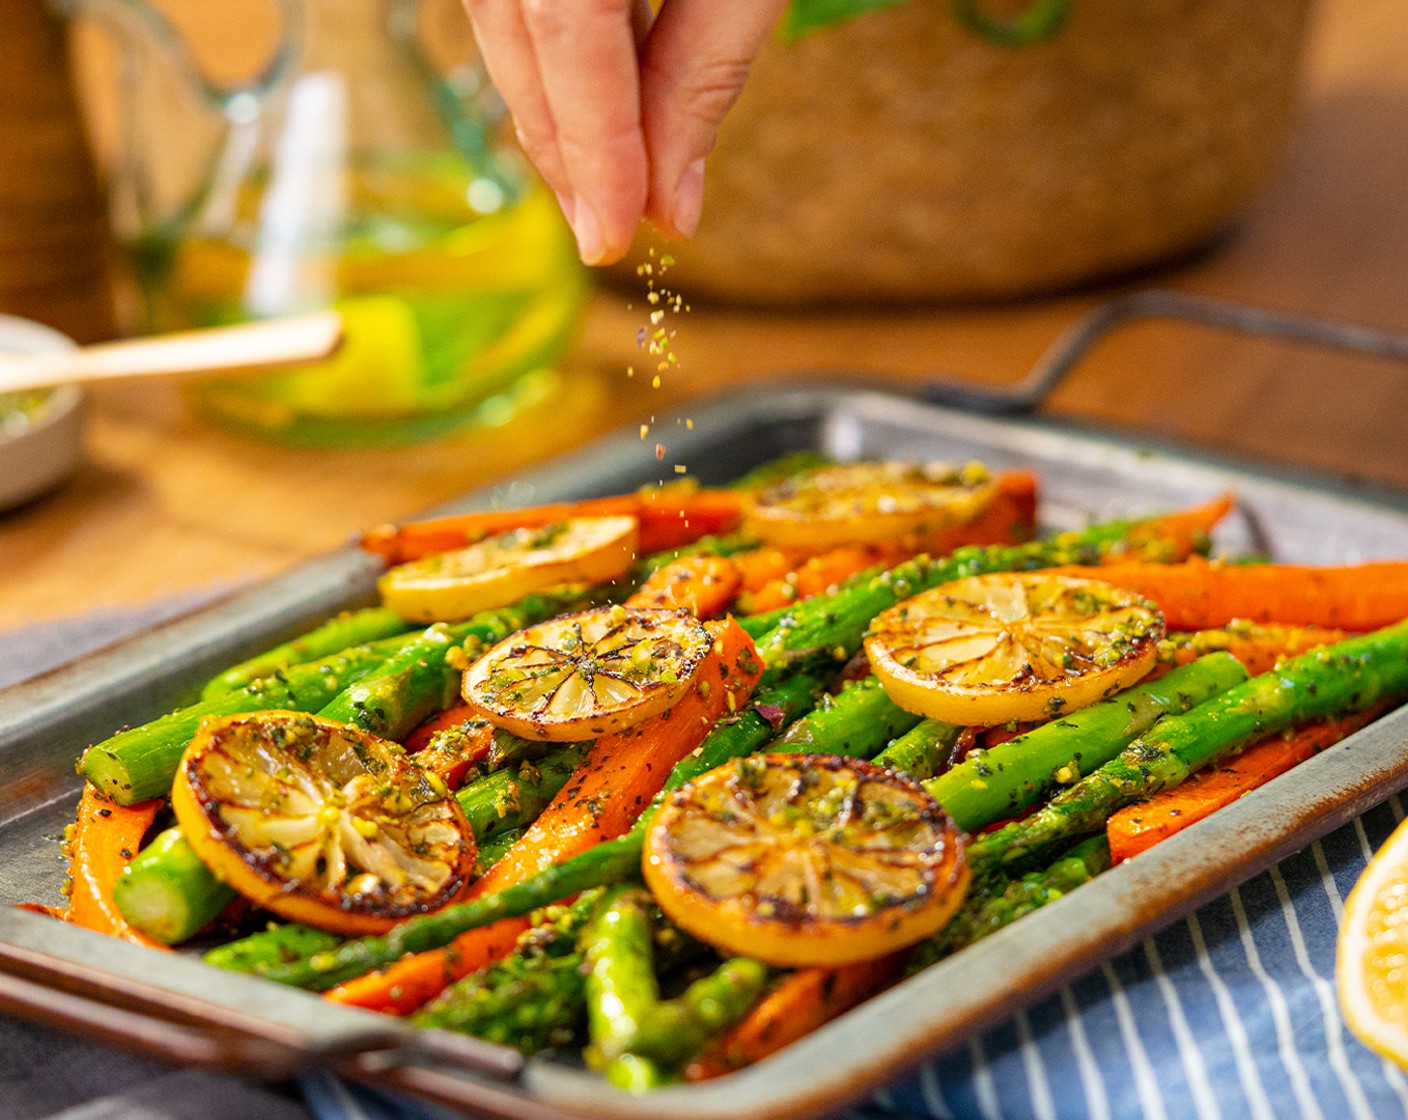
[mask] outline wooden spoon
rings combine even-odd
[[[147,376],[253,373],[324,360],[335,353],[343,341],[343,320],[337,311],[323,311],[293,317],[91,345],[60,352],[21,356],[0,354],[0,393],[44,388],[70,383]]]

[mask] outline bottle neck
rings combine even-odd
[[[364,77],[376,75],[377,68],[406,66],[406,27],[409,19],[409,35],[414,36],[415,3],[404,0],[293,0],[294,16],[301,47],[300,70],[333,69]]]
[[[449,149],[450,137],[434,106],[431,85],[433,79],[416,45],[417,0],[288,0],[296,10],[297,59],[289,89],[292,101],[304,98],[309,84],[319,87],[318,99],[328,101],[351,149],[406,150]]]

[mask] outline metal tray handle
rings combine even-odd
[[[1408,365],[1408,336],[1366,327],[1292,313],[1259,308],[1200,295],[1169,290],[1151,289],[1117,297],[1099,306],[1061,333],[1042,355],[1025,378],[1011,386],[985,387],[941,378],[928,381],[921,395],[933,403],[986,414],[1007,415],[1035,411],[1104,335],[1129,322],[1144,319],[1163,319],[1373,356]]]
[[[213,1025],[174,1021],[59,989],[14,974],[0,973],[0,1012],[20,1015],[48,1026],[74,1031],[92,1040],[180,1065],[190,1065],[275,1077],[289,1076],[312,1065],[309,1055],[280,1043]]]
[[[119,942],[103,944],[101,956],[92,956],[94,934],[27,913],[12,910],[0,916],[7,936],[0,938],[0,1011],[15,1013],[180,1064],[194,1064],[268,1076],[284,1076],[313,1067],[330,1065],[363,1074],[425,1064],[453,1069],[489,1081],[514,1082],[523,1069],[524,1057],[514,1050],[450,1032],[421,1030],[393,1017],[355,1011],[355,1018],[322,1015],[296,1005],[309,996],[286,989],[287,1012],[281,1015],[277,998],[250,1012],[237,1012],[204,998],[205,968],[196,961],[172,954],[158,978],[140,964],[120,960],[129,953],[146,957],[153,951]],[[264,983],[251,978],[230,976],[225,983]],[[44,942],[56,939],[57,952]]]

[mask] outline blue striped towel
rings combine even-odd
[[[1215,1120],[1219,1118],[1365,1120],[1408,1119],[1408,1076],[1361,1045],[1343,1026],[1333,988],[1335,938],[1345,897],[1370,856],[1405,814],[1398,797],[1393,799],[1203,908],[951,1054],[934,1060],[832,1120],[1120,1120]],[[318,1075],[303,1082],[306,1101],[319,1120],[417,1120],[442,1113]]]

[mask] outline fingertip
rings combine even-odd
[[[693,237],[698,228],[702,214],[705,160],[701,158],[689,164],[681,175],[674,194],[671,219],[674,232],[684,238]]]
[[[610,227],[604,222],[601,213],[584,201],[576,199],[569,214],[569,221],[577,246],[579,258],[587,266],[601,266],[616,263],[628,253],[634,238],[636,223],[623,219]]]
[[[575,195],[575,214],[573,224],[581,260],[590,265],[606,265],[620,260],[629,252],[645,208],[647,195],[647,176],[643,151],[623,155],[610,169],[597,167],[598,175],[589,182],[579,183]]]
[[[612,263],[604,246],[600,220],[589,206],[579,205],[576,199],[559,191],[556,196],[563,214],[573,234],[580,261],[589,266]]]

